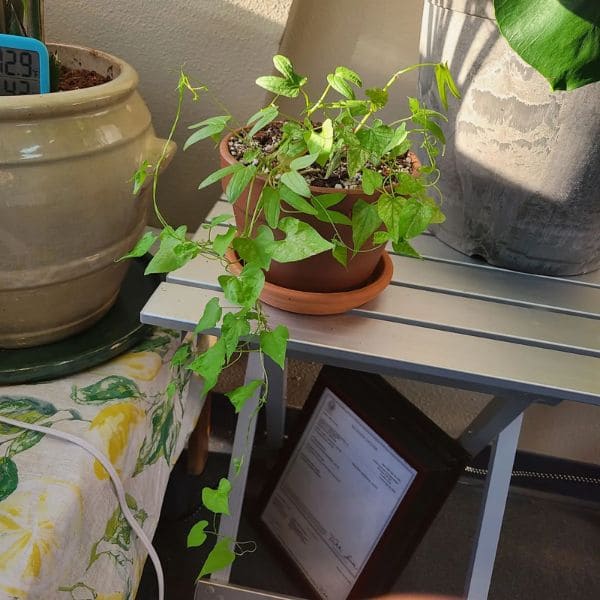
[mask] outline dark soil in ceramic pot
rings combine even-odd
[[[341,292],[360,288],[370,282],[380,263],[385,246],[375,247],[368,241],[354,258],[349,255],[348,268],[344,267],[334,259],[330,252],[324,252],[298,262],[288,263],[280,263],[273,261],[266,277],[267,281],[281,287],[309,292]],[[378,198],[379,194],[367,195],[360,189],[345,189],[310,186],[311,192],[315,195],[342,192],[346,193],[346,198],[336,205],[335,209],[350,218],[354,204],[360,199],[373,204]],[[294,213],[295,217],[307,223],[317,230],[321,236],[328,240],[332,239],[335,233],[332,225],[323,222],[310,215]],[[247,188],[233,205],[236,225],[240,231],[244,227],[246,208],[249,190]],[[221,140],[220,148],[221,166],[226,166],[238,162],[229,149],[229,141],[236,131]],[[253,210],[260,196],[265,181],[258,176],[252,187],[249,210]],[[337,230],[346,245],[353,247],[351,226],[337,224]],[[418,171],[420,163],[416,155],[411,153],[413,175]],[[223,190],[225,190],[231,176],[222,179]],[[257,220],[257,224],[267,224],[262,216]],[[283,202],[282,209],[295,210]]]

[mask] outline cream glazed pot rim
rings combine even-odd
[[[18,96],[6,96],[0,97],[0,121],[17,120],[36,118],[51,118],[65,114],[75,114],[97,109],[115,102],[133,93],[138,86],[139,78],[134,68],[126,62],[108,53],[90,48],[75,45],[55,43],[48,43],[49,49],[62,49],[69,50],[83,57],[87,55],[94,58],[98,58],[110,64],[117,74],[112,80],[106,83],[84,89],[43,94],[38,94]]]

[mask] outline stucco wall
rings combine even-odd
[[[94,2],[83,0],[54,0],[46,3],[47,40],[87,45],[118,55],[136,68],[140,76],[140,90],[151,111],[156,130],[162,137],[167,136],[176,106],[176,87],[180,68],[183,64],[190,77],[209,86],[214,95],[223,100],[234,115],[244,120],[255,111],[265,97],[265,92],[253,84],[257,76],[270,73],[272,67],[271,58],[277,51],[287,20],[292,0],[171,0],[164,2],[153,0],[105,0]],[[186,223],[194,230],[215,201],[215,189],[197,191],[198,183],[217,166],[217,157],[208,142],[196,146],[185,152],[180,151],[162,180],[159,193],[162,210],[175,224]],[[176,139],[181,147],[188,134],[186,125],[223,112],[204,97],[197,103],[187,102]]]
[[[141,77],[141,90],[151,109],[157,131],[163,135],[167,133],[175,105],[175,88],[179,66],[185,63],[188,72],[210,86],[236,116],[244,118],[254,111],[266,96],[253,82],[256,77],[271,71],[271,56],[279,50],[292,58],[299,71],[310,76],[312,92],[319,89],[327,72],[340,63],[363,73],[366,86],[381,85],[394,70],[418,61],[418,40],[422,7],[422,0],[293,0],[265,0],[173,0],[166,2],[136,0],[91,2],[80,0],[55,0],[47,3],[48,39],[90,45],[119,55],[137,68]],[[600,408],[565,403],[557,407],[535,406],[527,411],[520,447],[528,450],[591,462],[600,462]],[[161,202],[167,215],[177,223],[186,222],[193,229],[214,203],[215,190],[196,191],[197,183],[216,165],[216,155],[205,143],[178,155],[162,182]],[[451,434],[458,434],[489,398],[485,396],[403,380],[394,380],[394,384]],[[412,75],[402,80],[395,88],[386,114],[397,118],[405,114],[405,96],[416,95],[416,77]],[[198,105],[186,107],[183,123],[191,123],[217,112],[203,99]],[[316,368],[298,365],[293,376],[310,382]],[[180,143],[186,136],[183,127],[178,136]],[[292,110],[292,103],[286,103],[285,108]]]
[[[356,70],[363,78],[364,88],[383,86],[392,74],[402,68],[418,62],[418,45],[422,7],[421,0],[379,0],[375,3],[362,0],[296,0],[293,5],[288,26],[282,41],[281,50],[283,54],[292,57],[299,72],[310,76],[307,88],[313,97],[318,98],[326,83],[326,75],[340,64]],[[417,76],[415,72],[399,79],[390,91],[389,105],[381,112],[383,118],[396,119],[407,115],[407,95],[415,95]],[[293,103],[285,101],[281,104],[290,107]],[[368,4],[375,9],[366,10]]]

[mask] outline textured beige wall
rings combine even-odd
[[[167,135],[176,105],[176,87],[179,69],[182,64],[191,77],[208,85],[214,94],[223,100],[234,115],[244,120],[255,111],[265,97],[264,91],[254,85],[255,78],[272,70],[271,56],[277,52],[292,0],[130,0],[104,0],[93,2],[82,0],[55,0],[46,3],[47,39],[90,46],[118,55],[137,69],[141,79],[140,90],[151,110],[156,130],[163,137]],[[194,229],[214,203],[215,189],[198,191],[197,184],[217,165],[217,155],[208,142],[194,147],[184,153],[180,150],[161,183],[160,201],[166,215],[175,223],[186,223]],[[187,102],[179,133],[176,138],[181,147],[187,133],[185,125],[222,112],[205,98],[197,103]]]
[[[255,77],[271,71],[270,57],[276,53],[289,16],[280,51],[291,57],[299,71],[311,77],[311,91],[318,91],[331,68],[339,64],[353,68],[364,76],[366,86],[381,85],[393,71],[417,61],[422,1],[415,0],[293,0],[267,0],[173,0],[166,2],[144,0],[88,2],[81,0],[54,0],[47,5],[48,39],[90,45],[119,55],[137,68],[141,77],[141,90],[151,109],[158,133],[167,134],[175,103],[174,89],[179,66],[184,63],[188,72],[208,84],[215,93],[225,101],[235,115],[245,119],[264,99],[263,91],[253,85]],[[528,450],[600,464],[600,408],[566,403],[557,407],[535,406],[527,412],[520,447]],[[161,201],[166,213],[179,223],[186,222],[193,228],[214,202],[214,191],[196,192],[197,182],[216,165],[216,157],[209,145],[199,145],[193,152],[179,153],[162,182]],[[488,396],[396,379],[393,383],[449,433],[456,436],[487,400]],[[406,95],[416,95],[416,76],[410,75],[395,87],[386,115],[395,119],[406,114]],[[316,373],[317,366],[295,362],[290,390],[300,402]],[[183,122],[188,123],[217,113],[203,100],[199,105],[187,106]],[[186,139],[183,128],[178,137],[179,141]],[[294,103],[286,103],[286,109],[293,110]]]
[[[298,72],[309,75],[308,91],[316,99],[326,84],[326,75],[339,65],[348,66],[363,76],[365,88],[385,85],[391,74],[402,68],[418,62],[418,45],[421,17],[423,6],[421,0],[295,0],[290,16],[290,21],[282,42],[281,51],[293,60]],[[407,95],[416,95],[416,73],[405,75],[391,90],[388,107],[381,113],[384,118],[400,118],[407,114]],[[287,107],[296,106],[289,102],[284,102]]]

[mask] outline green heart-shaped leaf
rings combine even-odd
[[[263,382],[262,380],[253,380],[247,384],[239,387],[232,391],[226,394],[232,404],[235,408],[235,413],[237,414],[241,411],[248,399],[252,397],[256,390],[262,386]]]
[[[193,333],[200,333],[208,329],[214,328],[221,318],[222,314],[222,308],[220,307],[218,298],[212,298],[206,305],[203,313]]]
[[[209,525],[208,521],[202,520],[197,523],[193,526],[188,534],[187,541],[187,548],[201,546],[207,538],[207,534],[205,532],[205,528]]]
[[[230,547],[232,542],[229,538],[225,538],[216,543],[213,549],[209,554],[198,576],[198,580],[204,576],[220,570],[230,565],[235,559],[235,555]]]
[[[202,493],[202,501],[204,506],[213,513],[229,515],[229,509],[228,500],[232,487],[230,482],[225,478],[221,478],[217,489],[213,489],[208,487],[203,488]]]
[[[600,3],[596,0],[494,0],[495,13],[500,31],[515,52],[549,81],[553,90],[571,90],[600,80]]]
[[[284,325],[279,325],[271,331],[263,331],[260,335],[260,344],[261,350],[283,369],[285,364],[285,359],[287,344],[289,337],[289,331]]]
[[[298,261],[331,249],[334,245],[325,239],[310,225],[292,217],[284,217],[279,224],[279,229],[286,234],[286,239],[277,241],[275,247],[273,254],[273,260],[283,263]]]

